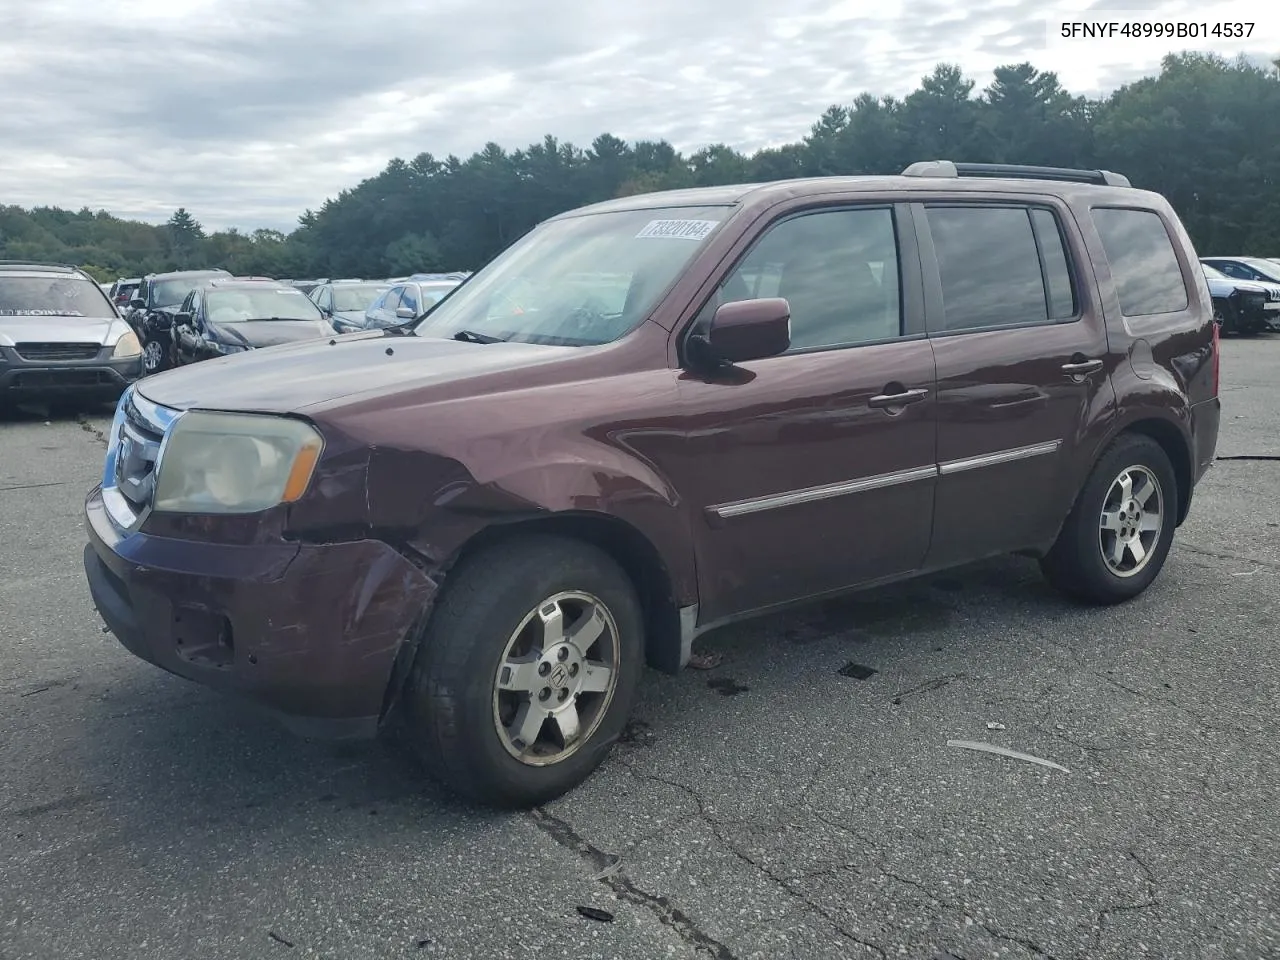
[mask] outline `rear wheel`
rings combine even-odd
[[[643,622],[637,595],[625,574],[606,554],[586,544],[562,538],[535,537],[491,549],[462,562],[453,572],[423,635],[405,697],[405,733],[411,746],[437,778],[464,796],[497,806],[530,806],[556,798],[586,779],[602,762],[627,721],[643,665]]]
[[[1164,448],[1151,438],[1137,434],[1121,434],[1104,453],[1090,475],[1052,550],[1040,563],[1047,578],[1059,590],[1090,603],[1112,604],[1133,598],[1145,590],[1161,571],[1172,543],[1179,499],[1176,476]]]

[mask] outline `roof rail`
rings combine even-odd
[[[963,177],[1029,179],[1087,183],[1119,187],[1131,187],[1128,177],[1110,171],[1095,169],[1082,169],[1012,164],[962,163],[944,160],[914,162],[903,171],[902,176],[949,178]]]
[[[51,269],[69,272],[81,272],[77,266],[59,262],[46,262],[33,260],[1,259],[0,264],[0,269],[18,270],[23,269]]]

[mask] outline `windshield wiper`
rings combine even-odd
[[[488,344],[500,342],[505,342],[504,338],[483,334],[468,330],[458,330],[451,339],[480,344]]]

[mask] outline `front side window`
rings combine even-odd
[[[1017,207],[927,206],[926,215],[935,253],[942,293],[943,317],[929,319],[931,333],[1044,323],[1063,310],[1068,317],[1073,312],[1067,304],[1074,297],[1056,223],[1043,223],[1034,230],[1030,209]],[[1056,241],[1057,253],[1047,257],[1043,269],[1037,245],[1037,233],[1052,246]]]
[[[756,298],[784,297],[791,308],[791,352],[880,341],[901,335],[900,285],[896,235],[892,210],[881,208],[828,210],[796,216],[772,226],[724,280],[697,320],[697,329],[706,329],[716,308],[723,303]]]
[[[72,277],[27,277],[8,276],[0,278],[0,316],[55,316],[103,319],[114,318],[116,314],[105,294],[96,282]]]
[[[623,337],[647,318],[666,289],[681,275],[731,209],[723,205],[585,213],[547,222],[528,233],[429,312],[414,330],[421,336],[450,338],[465,331],[504,340],[555,345],[586,346],[608,343]]]
[[[1122,314],[1132,317],[1171,313],[1183,310],[1188,306],[1188,294],[1172,241],[1162,219],[1153,211],[1119,208],[1093,208],[1092,215],[1109,263]]]

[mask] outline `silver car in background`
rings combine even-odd
[[[143,375],[142,352],[137,336],[98,284],[85,272],[71,265],[0,260],[0,403],[31,398],[101,400],[116,399],[125,388]]]

